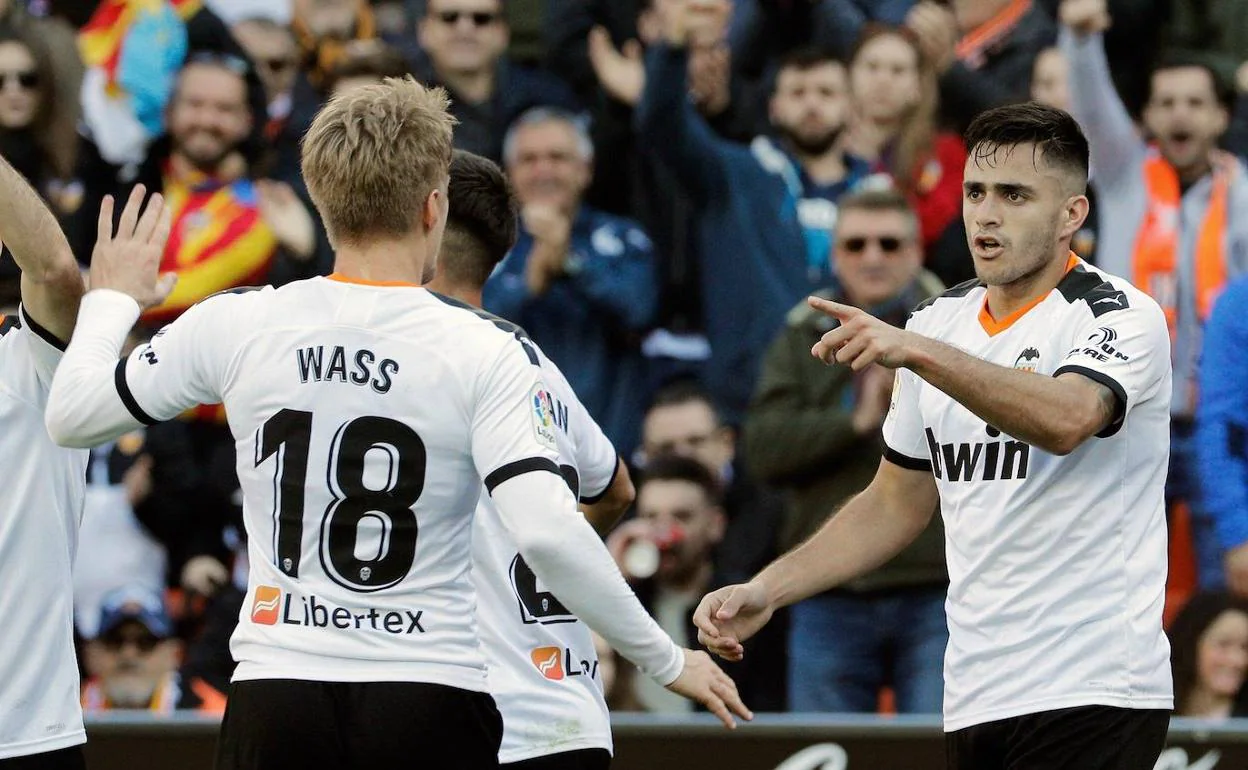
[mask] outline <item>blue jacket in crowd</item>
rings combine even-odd
[[[1205,328],[1200,367],[1197,448],[1202,497],[1205,509],[1216,523],[1221,546],[1230,549],[1248,543],[1248,279],[1240,279],[1227,287],[1218,300]]]
[[[554,281],[543,296],[530,296],[524,275],[534,239],[522,230],[516,244],[485,285],[482,302],[487,310],[521,325],[561,370],[590,413],[626,459],[638,444],[647,391],[647,374],[639,346],[641,334],[653,323],[657,302],[653,246],[646,235],[633,221],[582,206],[573,222],[566,276]]]
[[[819,187],[806,176],[794,158],[769,139],[761,137],[747,146],[717,137],[688,99],[687,51],[660,45],[648,52],[645,89],[634,116],[642,152],[655,152],[677,175],[694,204],[698,224],[697,243],[705,328],[711,346],[706,385],[730,422],[740,424],[751,397],[765,351],[780,329],[790,308],[807,295],[834,282],[830,269],[831,233],[836,221],[836,200],[870,172],[867,163],[847,157],[849,173],[843,182]]]

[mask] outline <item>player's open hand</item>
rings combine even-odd
[[[698,630],[698,641],[715,654],[727,660],[740,661],[744,655],[743,643],[760,630],[772,616],[773,610],[762,585],[753,582],[724,587],[713,592],[704,597],[694,612],[693,621]]]
[[[685,663],[681,673],[666,689],[702,704],[722,721],[727,728],[732,729],[736,727],[735,715],[747,720],[754,716],[741,700],[736,686],[732,679],[704,652],[684,649]]]
[[[812,348],[812,355],[829,364],[836,362],[848,365],[855,371],[861,371],[875,362],[892,369],[907,365],[915,335],[893,326],[858,308],[811,296],[808,300],[811,307],[839,321],[839,325],[825,334]]]
[[[143,185],[136,185],[124,208],[115,231],[113,227],[113,196],[105,196],[100,208],[96,243],[93,251],[89,279],[91,289],[107,288],[122,292],[132,297],[144,309],[159,305],[173,289],[177,277],[171,273],[160,275],[159,269],[171,226],[171,213],[160,193],[153,194],[144,205],[146,191]]]

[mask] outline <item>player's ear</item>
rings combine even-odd
[[[1062,223],[1059,232],[1059,238],[1070,238],[1082,227],[1090,212],[1090,202],[1084,193],[1068,197],[1064,205]]]
[[[421,217],[424,232],[432,231],[438,224],[443,215],[443,209],[447,208],[441,190],[435,187],[427,196],[422,206]]]

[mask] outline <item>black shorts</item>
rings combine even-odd
[[[442,685],[406,682],[338,683],[295,680],[254,680],[237,682],[231,686],[214,765],[217,770],[371,770],[400,767],[409,770],[473,770],[497,768],[502,731],[502,720],[490,695]]]
[[[611,763],[611,754],[604,749],[587,749],[554,754],[501,765],[504,770],[607,770]]]
[[[82,744],[54,751],[15,757],[0,759],[0,770],[85,770],[85,762]]]
[[[1104,706],[1087,706],[1041,712],[977,725],[946,734],[946,756],[948,770],[1153,770],[1166,741],[1170,711],[1129,709]]]

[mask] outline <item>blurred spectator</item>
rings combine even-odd
[[[123,585],[138,585],[155,592],[164,592],[170,570],[176,575],[185,556],[183,534],[197,517],[199,501],[199,470],[192,455],[186,424],[172,420],[135,431],[91,450],[87,471],[87,484],[80,536],[93,547],[79,550],[74,566],[74,597],[76,628],[85,639],[95,637],[102,596]]]
[[[920,226],[920,244],[927,266],[948,286],[973,278],[973,265],[967,254],[965,232],[961,221],[962,173],[967,153],[960,136],[936,131],[937,93],[934,73],[915,36],[908,28],[868,26],[852,53],[848,70],[855,109],[846,137],[846,149],[857,157],[873,162],[877,170],[890,173],[899,188],[912,198]]]
[[[727,521],[715,552],[716,577],[724,585],[750,578],[776,556],[777,533],[783,516],[783,502],[776,492],[756,482],[737,455],[735,431],[722,422],[707,393],[689,381],[676,381],[657,393],[647,412],[643,423],[642,446],[636,458],[643,471],[657,458],[675,456],[696,460],[713,474],[720,496],[718,501]],[[777,621],[763,630],[753,643],[758,647],[751,665],[733,674],[755,710],[778,711],[785,709],[784,662],[785,624]]]
[[[1248,666],[1248,605],[1243,600],[1220,593],[1200,593],[1193,596],[1175,619],[1169,629],[1175,700],[1174,716],[1220,720],[1248,714],[1241,700]]]
[[[940,517],[936,515],[922,536],[889,563],[851,583],[792,606],[788,651],[790,710],[814,712],[875,712],[881,687],[892,686],[900,713],[940,713],[944,650],[948,637],[943,605],[948,582]],[[876,365],[857,374],[845,366],[830,368],[809,354],[811,346],[833,325],[829,318],[802,303],[791,309],[786,327],[772,345],[764,362],[759,389],[746,422],[745,439],[750,467],[761,480],[787,492],[789,507],[780,539],[781,550],[789,550],[807,539],[849,498],[867,488],[884,452],[880,430],[889,407],[893,373]],[[937,278],[921,270],[918,219],[902,194],[892,191],[867,191],[842,198],[833,265],[841,288],[821,291],[818,295],[867,310],[897,326],[903,326],[914,306],[943,290]]]
[[[282,141],[297,142],[298,137],[283,133],[292,109],[292,93],[298,72],[299,52],[294,34],[291,27],[263,17],[250,17],[237,22],[231,27],[231,32],[253,63],[264,87],[267,103],[267,121],[264,125],[263,136],[271,143]]]
[[[311,85],[319,89],[324,87],[324,79],[343,55],[346,45],[351,41],[375,39],[376,35],[375,22],[367,0],[294,0],[294,13],[293,28],[298,40],[303,60],[303,68]]]
[[[980,112],[998,105],[1027,100],[1033,63],[1040,51],[1053,44],[1056,34],[1053,20],[1041,4],[1030,0],[920,0],[910,11],[905,22],[916,34],[926,54],[940,76],[940,99],[943,117],[960,131]]]
[[[1197,468],[1200,474],[1202,507],[1215,523],[1220,544],[1226,551],[1225,566],[1227,587],[1241,597],[1248,598],[1248,353],[1248,279],[1242,278],[1230,284],[1220,296],[1205,328],[1199,386],[1200,396],[1196,440]]]
[[[1055,46],[1046,49],[1037,56],[1034,67],[1031,92],[1031,100],[1066,111],[1070,111],[1069,65],[1061,49]],[[1100,211],[1094,186],[1089,186],[1086,194],[1089,199],[1091,212],[1080,229],[1071,239],[1071,249],[1086,261],[1095,265],[1098,221]]]
[[[80,174],[89,177],[116,172],[128,177],[147,158],[150,144],[165,132],[166,111],[181,67],[190,55],[212,55],[235,58],[246,86],[245,101],[253,115],[264,115],[266,99],[259,77],[225,24],[211,10],[197,2],[102,0],[77,41],[87,68],[81,84],[82,132],[86,139]],[[257,120],[247,145],[248,156],[258,153],[263,121]],[[96,218],[90,214],[92,234]]]
[[[83,713],[90,715],[113,710],[144,710],[159,714],[170,714],[176,709],[192,709],[219,715],[224,712],[225,696],[201,680],[181,677],[177,671],[181,642],[173,636],[173,628],[159,593],[133,584],[116,589],[105,596],[99,609],[99,635],[84,645],[84,666],[87,676],[82,692]]]
[[[713,474],[701,463],[691,458],[667,455],[652,459],[647,465],[637,486],[637,518],[618,527],[608,538],[608,545],[625,575],[641,580],[633,585],[636,593],[658,623],[680,646],[690,647],[697,644],[697,635],[692,622],[692,613],[703,594],[724,583],[715,576],[714,551],[724,534],[725,516],[720,503],[720,488]],[[642,707],[649,711],[664,713],[685,713],[695,708],[692,702],[673,695],[644,677],[634,677],[634,693]],[[638,565],[630,559],[629,550],[638,542],[654,544],[658,551],[657,564],[651,563],[644,576],[636,574]],[[740,690],[744,685],[729,667]],[[751,697],[743,689],[742,700]]]
[[[77,100],[74,94],[61,93],[44,41],[28,26],[20,28],[0,26],[0,153],[50,205],[50,209],[63,221],[76,210],[81,198],[80,186],[69,181],[73,172],[77,145],[74,127]],[[0,256],[0,300],[16,302],[19,296],[19,270],[6,250]]]
[[[655,304],[654,253],[648,237],[634,222],[584,206],[581,198],[590,180],[593,146],[582,124],[569,113],[538,107],[517,119],[506,136],[505,165],[521,208],[521,232],[516,244],[486,285],[483,296],[486,309],[523,326],[563,372],[585,406],[624,457],[636,448],[647,380],[639,347],[641,334],[652,323]]]
[[[559,74],[572,87],[583,102],[590,103],[596,94],[598,80],[590,60],[589,33],[595,27],[603,28],[607,41],[622,49],[627,41],[636,40],[647,42],[639,31],[644,25],[643,14],[650,12],[655,0],[547,0],[544,29],[546,38],[546,69]]]
[[[498,161],[502,158],[503,140],[508,127],[518,116],[533,107],[552,106],[575,112],[580,107],[570,87],[552,75],[513,62],[506,54],[509,32],[501,0],[428,0],[425,13],[416,30],[424,56],[415,69],[422,82],[444,86],[452,98],[451,112],[459,121],[455,131],[455,146]]]
[[[355,87],[379,83],[386,77],[403,77],[409,73],[408,63],[397,50],[378,40],[368,41],[357,41],[347,46],[342,57],[330,70],[326,82],[330,94],[335,95]]]
[[[845,153],[841,143],[850,110],[847,75],[841,62],[811,50],[791,53],[779,69],[770,103],[770,118],[779,140],[760,137],[747,147],[717,138],[688,101],[688,48],[697,46],[709,28],[715,35],[722,23],[723,4],[705,1],[695,6],[680,4],[665,16],[664,43],[647,53],[646,86],[635,117],[640,140],[673,169],[694,204],[698,222],[697,243],[705,328],[712,349],[705,380],[730,423],[739,425],[753,389],[760,357],[794,302],[829,281],[830,234],[836,222],[836,200],[869,173],[869,165]]]
[[[1086,131],[1091,149],[1092,180],[1101,204],[1097,265],[1110,273],[1126,277],[1161,303],[1171,332],[1173,369],[1171,464],[1166,488],[1172,516],[1185,514],[1177,507],[1190,508],[1200,586],[1210,589],[1224,585],[1222,559],[1212,520],[1202,508],[1196,488],[1193,428],[1202,328],[1223,285],[1248,270],[1248,184],[1248,168],[1228,154],[1215,152],[1217,141],[1227,127],[1227,92],[1207,66],[1165,61],[1152,73],[1151,94],[1143,116],[1152,144],[1139,137],[1109,77],[1100,34],[1110,24],[1104,0],[1064,0],[1062,7],[1061,47],[1070,65],[1071,111]]]
[[[207,6],[228,25],[232,27],[245,20],[264,20],[280,26],[286,26],[291,23],[293,16],[292,0],[204,0]]]
[[[173,318],[195,302],[218,291],[259,283],[281,284],[297,278],[309,277],[325,270],[330,250],[304,202],[284,183],[254,179],[240,147],[249,134],[253,119],[247,104],[242,62],[235,58],[200,54],[191,58],[181,71],[169,108],[167,137],[158,142],[132,182],[144,183],[149,190],[163,192],[173,212],[173,225],[161,269],[178,273],[178,285],[163,304],[144,313],[145,323],[158,323]],[[106,193],[124,202],[133,184],[121,184],[115,171],[84,179],[87,193],[85,212],[95,212]],[[77,253],[88,254],[94,241],[95,215],[81,217]]]

